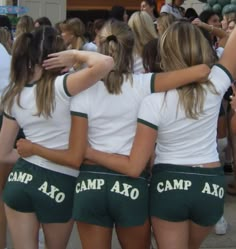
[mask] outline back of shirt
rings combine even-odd
[[[139,75],[133,75],[133,82],[129,78],[123,82],[122,89],[122,93],[117,95],[115,94],[109,94],[103,82],[100,82],[73,98],[71,106],[71,111],[72,115],[77,115],[88,118],[88,123],[89,127],[88,134],[89,144],[95,149],[106,152],[128,155],[132,146],[135,133],[138,110],[141,102],[144,97],[151,93],[151,85],[152,74],[141,74]]]
[[[230,85],[232,79],[225,72],[222,67],[214,66],[211,71],[209,78],[218,94],[215,93],[213,88],[212,92],[205,84],[204,87],[206,92],[203,110],[198,119],[187,118],[183,107],[179,101],[179,95],[177,90],[168,91],[167,94],[163,93],[152,94],[144,99],[139,112],[139,122],[157,129],[158,135],[156,150],[156,156],[155,163],[165,163],[187,165],[215,162],[219,160],[216,148],[216,132],[217,124],[221,102],[223,95]]]

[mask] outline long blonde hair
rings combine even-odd
[[[165,32],[162,36],[160,45],[161,49],[161,63],[163,71],[170,71],[187,68],[191,66],[202,64],[207,64],[210,68],[215,62],[215,57],[209,43],[203,35],[201,31],[197,27],[186,21],[179,21],[172,24]],[[205,99],[206,91],[205,86],[207,86],[213,93],[217,94],[216,90],[211,82],[207,81],[206,83],[200,84],[197,82],[187,85],[178,89],[179,99],[179,104],[184,107],[185,113],[187,118],[197,119],[203,112],[203,108]]]
[[[157,38],[157,33],[154,26],[153,21],[151,17],[147,12],[143,11],[138,11],[134,13],[133,13],[130,18],[128,22],[129,27],[131,28],[134,34],[135,38],[135,40],[134,53],[140,56],[142,55],[144,45],[148,43],[150,41],[156,38]]]
[[[104,83],[109,93],[114,94],[121,94],[121,87],[125,78],[130,78],[132,81],[133,63],[133,59],[132,54],[134,43],[134,37],[132,31],[126,23],[119,21],[115,20],[111,20],[106,23],[101,30],[98,35],[99,43],[99,52],[106,55],[112,56],[114,60],[115,64],[114,68],[108,75],[104,80]]]
[[[28,33],[31,32],[34,28],[34,22],[32,18],[33,17],[27,16],[29,15],[25,15],[21,17],[20,18],[17,23],[16,28],[15,38],[16,36],[17,38],[20,34],[24,33]]]
[[[3,95],[2,102],[3,110],[5,110],[9,113],[11,113],[11,109],[15,100],[20,107],[20,96],[22,91],[26,84],[30,83],[35,73],[36,66],[41,66],[43,62],[48,56],[48,54],[54,53],[60,51],[65,50],[64,42],[61,38],[57,36],[57,32],[54,28],[47,26],[43,26],[30,33],[24,33],[19,36],[14,43],[13,47],[12,56],[10,78],[10,82]],[[42,70],[42,74],[40,78],[37,82],[35,96],[36,100],[37,112],[35,115],[42,115],[47,118],[50,117],[55,107],[54,85],[54,81],[62,69],[52,70]]]
[[[86,29],[84,24],[81,19],[77,18],[72,18],[70,19],[69,19],[60,25],[61,32],[67,32],[71,33],[76,41],[76,46],[72,46],[72,44],[70,44],[70,49],[74,49],[81,50],[86,41],[85,37],[84,37]]]

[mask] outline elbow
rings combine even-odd
[[[111,71],[113,69],[114,65],[114,61],[112,57],[110,56],[106,56],[105,60],[104,61],[104,68],[107,69],[107,73]]]
[[[132,178],[138,178],[141,174],[142,172],[139,170],[134,168],[134,169],[129,171],[127,175]]]
[[[74,157],[76,158],[71,157],[66,163],[66,165],[74,169],[79,169],[82,162],[82,158]]]

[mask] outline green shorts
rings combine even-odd
[[[4,202],[11,208],[20,212],[35,213],[40,223],[64,223],[69,221],[72,217],[73,201],[76,178],[74,177],[59,173],[37,166],[22,159],[19,159],[16,163],[13,169],[9,175],[8,180],[4,188],[3,197]]]
[[[145,173],[140,177],[135,179],[104,168],[96,165],[82,165],[80,169],[80,174],[77,180],[74,203],[73,218],[77,221],[83,222],[100,226],[112,228],[115,225],[123,227],[130,227],[143,225],[148,218],[148,194],[149,192],[147,179]]]
[[[212,226],[219,220],[223,213],[224,205],[225,181],[224,173],[222,167],[214,168],[204,168],[187,166],[183,166],[164,164],[159,164],[154,166],[153,170],[153,174],[150,187],[150,215],[165,220],[176,222],[190,220],[199,225],[204,226]]]

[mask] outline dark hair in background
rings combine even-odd
[[[185,12],[185,18],[186,18],[191,21],[192,21],[196,18],[198,18],[198,15],[196,11],[194,11],[196,10],[192,8],[188,8]]]
[[[160,49],[159,42],[159,38],[157,38],[150,41],[144,46],[143,51],[142,57],[143,61],[143,65],[145,70],[145,72],[153,72],[157,73],[162,72],[160,65],[161,58],[159,53]]]
[[[199,18],[202,22],[207,23],[208,23],[209,20],[212,16],[217,15],[216,13],[210,10],[206,10],[202,12],[201,12],[199,16]]]
[[[113,6],[110,12],[110,18],[113,18],[120,21],[124,21],[123,16],[124,18],[124,14],[126,10],[123,6],[121,6],[115,5],[117,6]]]
[[[9,31],[10,35],[11,35],[11,39],[13,39],[12,31],[12,27],[11,22],[8,16],[2,15],[0,15],[0,27],[2,27]]]
[[[43,26],[30,33],[24,33],[18,36],[13,45],[10,79],[10,83],[6,89],[2,100],[3,108],[9,112],[11,112],[11,108],[16,97],[17,104],[20,106],[20,96],[21,92],[27,83],[29,83],[34,75],[36,66],[41,66],[44,60],[47,59],[49,54],[65,50],[66,49],[62,38],[57,35],[57,31],[53,28],[48,26]],[[54,98],[54,80],[61,73],[61,68],[53,70],[43,70],[41,77],[37,82],[36,89],[36,97],[37,113],[34,115],[42,115],[49,118],[55,107]]]
[[[144,2],[146,2],[149,6],[154,7],[153,12],[154,15],[157,19],[159,16],[159,14],[157,10],[157,5],[156,0],[144,0]]]
[[[36,18],[35,23],[39,23],[40,26],[47,25],[48,26],[52,26],[52,24],[49,18],[47,17],[41,17],[37,19]]]

